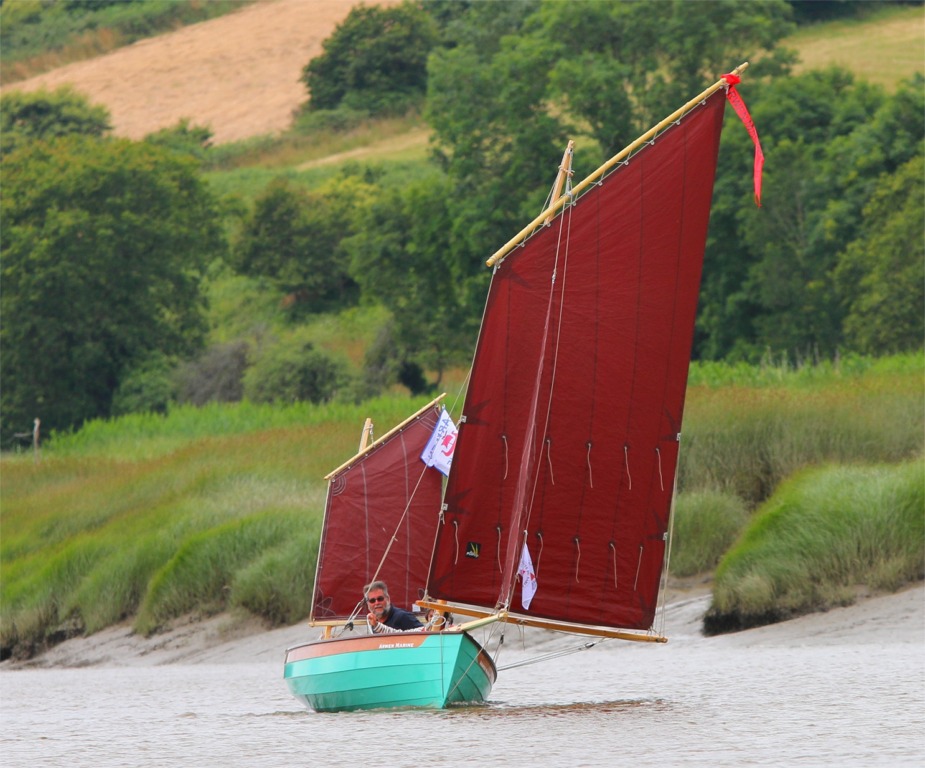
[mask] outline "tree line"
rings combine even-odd
[[[742,90],[759,130],[766,158],[762,209],[751,204],[750,139],[737,120],[727,120],[719,161],[694,350],[697,358],[756,361],[766,354],[825,358],[846,351],[874,354],[921,349],[925,324],[925,196],[923,166],[925,90],[920,76],[888,93],[836,68],[793,76],[794,54],[778,46],[804,7],[781,0],[640,3],[528,0],[500,3],[421,0],[395,6],[355,8],[302,71],[308,95],[300,125],[348,125],[358,119],[421,110],[433,133],[432,159],[411,178],[394,179],[368,168],[352,168],[314,190],[284,176],[270,184],[246,211],[212,193],[201,171],[210,154],[209,131],[184,123],[136,142],[111,137],[108,113],[70,90],[25,95],[11,90],[0,97],[0,152],[3,164],[2,231],[2,440],[41,414],[43,425],[62,430],[124,411],[164,408],[176,397],[190,401],[362,398],[400,381],[415,392],[432,384],[423,375],[469,359],[487,286],[484,258],[539,211],[567,139],[578,140],[578,179],[721,74],[747,58],[755,59]],[[208,280],[224,270],[257,279],[284,298],[294,328],[309,315],[375,302],[389,311],[358,380],[296,332],[289,344],[255,351],[244,339],[205,349],[204,304]]]

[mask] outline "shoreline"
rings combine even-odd
[[[174,622],[170,629],[147,638],[134,634],[128,622],[88,636],[69,639],[28,660],[8,660],[0,664],[0,671],[97,667],[132,667],[169,665],[283,663],[285,649],[318,638],[319,630],[304,623],[268,630],[257,618],[225,613],[201,621],[188,616]],[[880,645],[889,643],[920,644],[925,651],[925,583],[919,582],[892,594],[860,597],[855,604],[739,632],[709,637],[702,635],[702,618],[710,603],[709,587],[700,586],[674,591],[665,607],[664,632],[670,638],[667,647],[716,646],[727,644],[739,646]],[[530,650],[548,649],[558,642],[574,643],[574,637],[532,630],[525,635]],[[609,644],[607,652],[640,645],[636,643]]]

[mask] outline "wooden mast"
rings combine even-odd
[[[398,431],[402,429],[411,422],[428,409],[437,405],[446,397],[446,393],[443,393],[381,437],[375,440],[372,444],[366,445],[368,439],[368,435],[365,426],[361,441],[359,450],[356,455],[325,476],[324,480],[328,480],[333,476],[356,461],[363,455],[385,441]],[[367,425],[371,427],[371,419],[366,419]]]
[[[358,449],[358,453],[363,453],[367,445],[368,441],[373,429],[373,423],[371,418],[367,417],[364,424]]]
[[[558,199],[562,196],[562,191],[566,178],[570,178],[573,174],[572,163],[574,144],[574,140],[569,140],[557,173],[550,200],[554,201]],[[551,221],[553,214],[549,213],[544,223],[547,224]]]

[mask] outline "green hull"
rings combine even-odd
[[[495,666],[489,656],[475,640],[463,632],[430,633],[424,632],[403,633],[320,640],[287,650],[284,677],[291,693],[308,707],[319,712],[327,712],[399,707],[442,708],[454,703],[479,703],[485,701],[496,678]]]

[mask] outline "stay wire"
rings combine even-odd
[[[530,665],[573,654],[582,651],[591,649],[608,638],[605,638],[601,640],[591,641],[578,646],[548,653],[541,656],[534,657],[497,668],[499,672]]]

